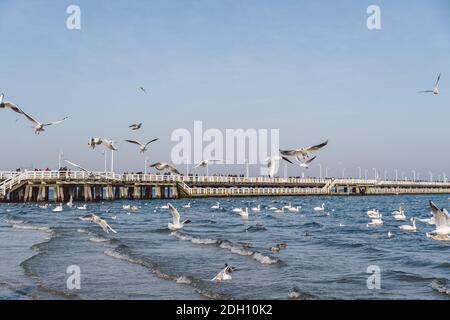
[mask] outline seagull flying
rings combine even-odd
[[[304,159],[305,159],[310,157],[312,152],[320,149],[328,144],[328,139],[324,142],[319,144],[306,147],[297,149],[289,150],[280,150],[280,153],[285,156],[293,156],[300,157],[300,156]]]
[[[450,234],[450,215],[448,211],[444,208],[440,208],[431,201],[429,203],[430,205],[432,214],[435,219],[436,224],[436,228],[434,232],[433,232],[429,234],[436,235],[446,235]]]
[[[139,89],[146,94],[147,94],[147,92],[145,88],[141,86],[140,85]]]
[[[284,160],[292,164],[293,164],[292,161],[285,157],[280,155],[276,155],[278,156],[273,156],[270,158],[269,158],[266,160],[269,172],[268,174],[271,179],[273,177],[275,173],[276,163],[277,161]]]
[[[209,159],[207,160],[202,160],[199,164],[194,167],[195,168],[201,167],[205,167],[209,165],[211,163],[216,163],[223,162],[223,160],[217,159]]]
[[[309,168],[309,164],[317,157],[315,156],[303,162],[300,157],[297,156],[296,158],[299,163],[300,163],[300,167],[307,169]]]
[[[95,146],[98,145],[102,145],[108,149],[111,150],[115,151],[119,150],[114,146],[114,141],[107,139],[96,137],[98,138],[93,138],[91,137],[89,142],[88,143],[89,146],[93,149],[95,149]]]
[[[141,153],[145,153],[143,152],[147,151],[147,147],[149,144],[158,140],[158,138],[157,138],[150,141],[145,144],[143,144],[137,141],[131,140],[124,140],[127,142],[138,145]]]
[[[16,104],[10,101],[4,101],[4,94],[1,94],[0,97],[0,109],[5,108],[7,108],[17,113],[22,114],[23,112]]]
[[[137,130],[141,128],[142,124],[143,123],[135,123],[137,124],[132,124],[128,127],[131,128],[133,130]]]
[[[435,84],[435,86],[433,90],[427,90],[421,91],[418,93],[433,93],[435,95],[439,95],[439,84],[441,76],[441,74],[439,74]]]
[[[180,215],[178,211],[173,205],[169,203],[168,205],[170,212],[172,216],[172,223],[168,223],[168,227],[171,231],[175,231],[183,228],[184,226],[185,225],[190,223],[192,221],[188,219],[180,223]]]
[[[63,122],[67,120],[68,118],[69,117],[64,117],[64,118],[58,121],[47,123],[42,123],[37,120],[23,111],[22,110],[22,114],[24,114],[27,119],[31,121],[35,125],[34,130],[35,130],[35,134],[39,134],[45,130],[44,128],[47,126],[58,124]]]
[[[173,166],[169,164],[160,162],[158,162],[149,166],[157,169],[158,171],[167,170],[175,174],[181,175],[181,173]]]
[[[118,233],[113,229],[111,227],[105,220],[94,214],[90,214],[92,215],[87,215],[79,218],[81,219],[81,220],[95,223],[99,225],[103,230],[104,232],[109,233],[109,231],[112,231],[114,233]]]

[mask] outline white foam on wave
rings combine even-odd
[[[143,264],[143,262],[141,260],[132,258],[128,255],[117,252],[115,249],[108,249],[104,251],[104,254],[113,258],[114,258],[132,263],[137,264]]]
[[[22,224],[25,222],[22,220],[18,220],[5,218],[4,221],[5,222],[8,224],[14,225],[18,224]]]
[[[190,279],[185,276],[181,276],[175,279],[176,284],[177,283],[182,284],[190,284],[192,283]]]
[[[30,230],[41,231],[45,232],[50,233],[52,232],[50,228],[48,227],[42,227],[30,225],[20,224],[13,224],[12,227],[17,229]]]
[[[245,248],[241,245],[236,245],[229,241],[216,240],[207,238],[198,238],[187,235],[181,234],[175,232],[171,234],[171,235],[182,241],[189,241],[195,244],[214,245],[218,245],[220,248],[228,250],[232,253],[237,255],[251,257],[262,264],[274,264],[279,262],[279,260],[262,254],[262,253],[249,250]]]
[[[100,243],[109,241],[109,239],[101,237],[93,237],[89,238],[89,241],[97,243]]]

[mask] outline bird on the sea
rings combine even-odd
[[[210,207],[212,208],[210,209],[216,209],[214,210],[220,209],[220,203],[218,202]]]
[[[61,212],[63,211],[63,207],[62,202],[61,204],[55,207],[52,211],[55,212]]]
[[[22,114],[23,112],[19,106],[18,106],[14,103],[10,101],[5,101],[4,98],[4,94],[1,94],[0,97],[0,109],[9,109],[17,113]]]
[[[393,237],[393,233],[390,231],[389,230],[387,235],[388,239],[391,239]]]
[[[178,211],[171,203],[168,204],[170,212],[172,216],[172,223],[168,223],[168,227],[171,231],[175,231],[183,228],[184,226],[185,225],[191,223],[191,220],[187,219],[180,223],[180,215]]]
[[[103,230],[104,232],[109,233],[109,231],[113,231],[111,232],[116,233],[118,232],[113,229],[112,229],[110,225],[105,220],[94,214],[91,214],[78,218],[84,221],[86,221],[98,224]]]
[[[159,171],[166,170],[167,170],[172,173],[179,175],[181,174],[175,167],[167,163],[159,162],[158,162],[151,165],[149,166],[152,167],[153,167]]]
[[[306,160],[307,161],[302,161],[302,159],[301,158],[297,156],[296,158],[299,163],[300,167],[307,169],[309,168],[309,164],[317,157],[315,156],[311,158]]]
[[[416,223],[416,219],[414,217],[409,220],[412,221],[412,225],[403,225],[399,226],[399,230],[400,229],[404,231],[414,232],[417,231]]]
[[[450,233],[450,213],[444,208],[440,208],[435,204],[431,201],[429,202],[431,209],[431,211],[433,215],[435,222],[436,226],[434,231],[430,233],[427,233],[427,236],[433,238],[437,240],[449,240],[447,239],[441,239],[440,236],[448,236]]]
[[[259,203],[257,207],[253,207],[250,209],[254,212],[260,212],[261,210],[261,206]]]
[[[137,124],[132,124],[128,127],[131,128],[133,130],[137,130],[141,128],[142,124],[143,123],[135,123]]]
[[[371,223],[370,221],[367,225],[367,227],[372,226],[376,226],[383,225],[382,215],[380,214],[379,218],[372,218]]]
[[[368,211],[367,210],[367,214],[369,218],[371,218],[375,219],[380,218],[380,214],[378,209],[373,209]]]
[[[324,211],[325,209],[325,205],[323,202],[322,204],[320,207],[316,207],[315,206],[314,211]]]
[[[284,156],[290,156],[301,157],[304,159],[306,159],[310,157],[313,151],[316,151],[322,148],[328,144],[328,139],[324,142],[319,144],[301,148],[289,150],[280,150],[280,154]]]
[[[266,160],[267,165],[268,169],[268,174],[271,179],[274,176],[276,168],[276,162],[281,161],[279,160],[284,160],[292,164],[294,163],[286,157],[279,155],[275,155],[277,156],[273,156],[267,159]]]
[[[211,281],[216,282],[214,283],[219,283],[219,282],[231,280],[232,278],[230,274],[231,273],[237,270],[233,267],[228,265],[229,264],[225,264],[225,268],[216,275]]]
[[[143,153],[147,151],[147,146],[152,143],[158,140],[158,138],[156,138],[151,140],[145,144],[141,143],[137,141],[131,140],[124,140],[127,142],[138,145],[139,147],[140,152]]]
[[[87,210],[87,204],[82,205],[84,206],[77,207],[78,210]]]
[[[191,208],[191,204],[189,201],[189,203],[182,206],[184,208]]]
[[[433,90],[425,90],[418,92],[421,93],[433,93],[435,95],[439,95],[440,91],[439,93],[439,84],[441,76],[441,73],[439,74],[437,79]]]
[[[406,220],[406,217],[404,209],[401,207],[400,206],[399,210],[394,211],[392,214],[393,218],[396,220],[402,221]]]
[[[48,123],[42,123],[37,120],[23,111],[22,110],[22,114],[24,114],[27,119],[31,121],[34,125],[35,134],[39,134],[44,131],[45,131],[45,127],[52,125],[60,124],[68,119],[68,117],[64,117],[63,119],[56,121]]]
[[[272,252],[278,252],[282,249],[286,248],[287,246],[287,244],[285,243],[279,243],[275,245],[270,248]]]

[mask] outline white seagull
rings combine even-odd
[[[269,171],[268,174],[271,179],[274,176],[276,167],[276,162],[282,160],[284,160],[292,164],[293,164],[292,161],[285,157],[280,155],[275,155],[277,156],[273,156],[270,158],[266,159],[268,170]]]
[[[421,91],[418,93],[433,93],[435,95],[439,95],[439,84],[441,76],[441,74],[439,74],[435,84],[435,86],[433,90],[427,90]]]
[[[93,138],[91,137],[89,142],[88,143],[89,146],[93,149],[95,149],[95,146],[98,145],[102,145],[108,149],[111,150],[115,151],[119,150],[114,146],[114,141],[113,141],[109,139],[102,138],[96,137],[98,138]]]
[[[78,218],[84,221],[92,222],[97,224],[102,228],[104,232],[109,233],[109,231],[112,231],[114,233],[118,233],[113,229],[112,229],[110,225],[105,220],[94,214],[90,214],[92,215],[88,215]]]
[[[32,122],[35,126],[34,125],[35,134],[39,134],[44,131],[45,131],[45,127],[47,126],[59,124],[67,120],[68,118],[69,117],[65,117],[62,119],[54,122],[46,123],[42,123],[37,120],[23,111],[22,110],[22,114],[24,114],[26,118]]]
[[[141,153],[143,153],[147,151],[147,146],[153,142],[157,141],[159,139],[157,138],[154,139],[150,141],[145,144],[143,144],[137,141],[131,140],[124,140],[127,142],[138,145]]]
[[[436,226],[436,230],[426,235],[446,235],[450,234],[450,215],[448,211],[444,208],[440,208],[431,201],[429,202],[435,222]]]
[[[230,266],[227,264],[225,264],[225,268],[214,277],[211,281],[216,282],[214,283],[219,283],[223,281],[231,280],[232,278],[230,274],[232,272],[236,270],[235,268]]]
[[[195,168],[202,167],[206,167],[211,163],[216,163],[223,162],[223,160],[217,159],[209,159],[205,160],[202,160],[199,164],[194,167]]]
[[[315,156],[303,162],[299,156],[296,157],[296,158],[299,163],[300,167],[307,169],[309,168],[309,164],[317,157]]]
[[[175,231],[183,228],[184,226],[192,221],[188,219],[180,223],[180,215],[178,211],[173,205],[169,203],[168,205],[172,216],[172,223],[168,223],[168,227],[171,231]]]
[[[180,175],[182,174],[173,166],[167,163],[158,162],[153,164],[149,166],[152,167],[153,167],[159,171],[166,170],[167,170],[175,174]]]
[[[0,109],[6,108],[11,110],[17,113],[22,114],[23,112],[20,107],[19,107],[14,103],[10,101],[4,101],[4,94],[1,94],[0,97]]]
[[[293,156],[300,157],[300,156],[304,159],[309,158],[313,151],[319,150],[320,149],[328,144],[328,139],[324,142],[319,144],[297,149],[287,150],[280,150],[280,153],[285,156]]]

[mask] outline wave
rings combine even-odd
[[[218,240],[206,238],[198,238],[190,236],[191,235],[181,234],[175,232],[170,234],[180,240],[185,241],[189,241],[195,244],[211,245],[215,245],[223,249],[229,250],[232,253],[237,255],[250,257],[262,264],[275,264],[281,261],[280,260],[263,254],[259,252],[250,250],[243,245],[235,244],[227,240]]]
[[[174,281],[175,283],[184,285],[188,285],[194,288],[196,292],[203,296],[207,298],[214,299],[230,299],[223,295],[218,294],[211,292],[205,288],[205,280],[196,279],[190,276],[184,275],[176,275],[164,272],[157,264],[132,256],[129,252],[129,247],[125,245],[120,245],[112,249],[108,249],[104,251],[105,255],[109,256],[116,259],[143,266],[149,270],[158,277],[164,280]]]
[[[94,237],[89,238],[89,241],[97,243],[109,242],[110,240],[110,239],[102,237],[98,237],[94,236]]]
[[[6,223],[11,225],[22,224],[24,223],[24,220],[16,220],[13,218],[6,218],[2,221],[6,222]]]

